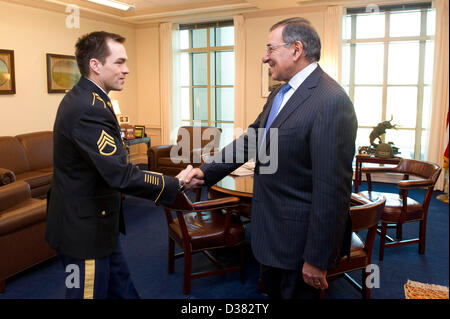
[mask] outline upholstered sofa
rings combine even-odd
[[[55,256],[55,252],[49,247],[45,240],[46,199],[41,200],[31,197],[30,185],[24,181],[16,181],[0,187],[0,293],[5,290],[6,279],[30,267]]]
[[[50,131],[43,131],[12,136],[4,136],[0,137],[0,186],[16,181],[26,181],[30,186],[31,196],[35,198],[45,198],[48,191],[53,173],[53,133]]]

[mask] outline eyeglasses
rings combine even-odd
[[[279,47],[284,46],[286,46],[292,44],[292,42],[284,42],[286,43],[274,44],[270,44],[266,45],[266,52],[270,54],[271,53],[276,49]]]

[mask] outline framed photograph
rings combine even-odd
[[[121,131],[121,135],[124,135],[125,138],[129,140],[135,138],[134,128],[132,125],[126,124],[122,124],[120,125]]]
[[[134,125],[134,134],[135,138],[141,138],[145,137],[145,126],[136,125],[135,127]]]
[[[119,118],[119,124],[129,124],[129,117],[124,115],[120,115]]]
[[[79,71],[75,56],[71,56],[54,54],[50,54],[46,54],[47,62],[47,79],[48,93],[65,93],[71,89],[78,81],[80,79],[81,75]]]
[[[134,128],[132,127],[127,127],[126,129],[126,133],[125,135],[127,139],[134,139],[135,137],[134,132]]]
[[[262,97],[268,97],[272,91],[285,83],[285,82],[273,80],[271,75],[271,71],[270,66],[266,63],[262,63],[262,68],[261,85],[262,85],[261,89],[261,93]]]
[[[16,94],[15,87],[15,78],[14,57],[14,50],[8,50],[0,49],[0,94]]]

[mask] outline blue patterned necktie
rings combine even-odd
[[[272,124],[278,113],[282,103],[284,96],[284,94],[292,87],[287,82],[279,91],[275,97],[266,123],[263,137],[260,144],[260,151],[263,144],[268,130]]]

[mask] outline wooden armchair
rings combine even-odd
[[[364,299],[370,299],[370,289],[365,284],[366,279],[368,274],[366,270],[367,265],[371,264],[371,257],[378,224],[382,214],[386,199],[381,197],[372,202],[369,200],[356,194],[352,194],[350,212],[352,223],[352,236],[350,254],[350,259],[346,256],[342,258],[337,268],[327,272],[327,279],[333,279],[339,276],[344,275],[347,280],[355,287],[360,290]],[[362,285],[359,284],[347,273],[362,269]],[[357,231],[368,230],[364,242],[357,233]],[[321,298],[324,298],[325,291],[321,290]]]
[[[419,243],[419,254],[424,254],[425,250],[426,230],[426,225],[428,210],[435,184],[441,172],[441,167],[434,163],[416,160],[402,159],[396,167],[366,167],[362,168],[362,172],[366,174],[368,186],[368,191],[360,192],[359,194],[369,199],[381,196],[386,197],[386,204],[381,219],[380,243],[379,260],[382,261],[384,256],[384,248]],[[403,180],[398,183],[399,194],[386,193],[376,192],[372,191],[371,173],[396,173],[403,174]],[[419,238],[402,240],[402,225],[405,223],[419,221]],[[422,203],[408,197],[408,190],[415,188],[426,188],[427,190]],[[388,227],[396,227],[396,241],[386,235]],[[420,178],[413,180],[409,180],[410,175]],[[386,243],[387,238],[390,242]]]
[[[184,279],[183,290],[184,294],[190,294],[191,288],[191,279],[204,277],[236,271],[241,271],[241,282],[245,283],[245,247],[244,243],[245,235],[245,230],[238,216],[233,216],[233,210],[239,203],[239,198],[235,197],[230,197],[199,202],[192,203],[184,193],[179,193],[173,205],[164,207],[168,224],[168,235],[169,239],[168,258],[168,273],[174,273],[174,258],[184,256]],[[208,250],[236,246],[240,246],[240,265],[234,267],[224,268],[209,252]],[[219,269],[198,273],[192,273],[192,254],[198,252],[202,252],[219,267]],[[175,255],[175,242],[183,249],[183,253]],[[173,218],[172,211],[176,212],[176,218]]]

